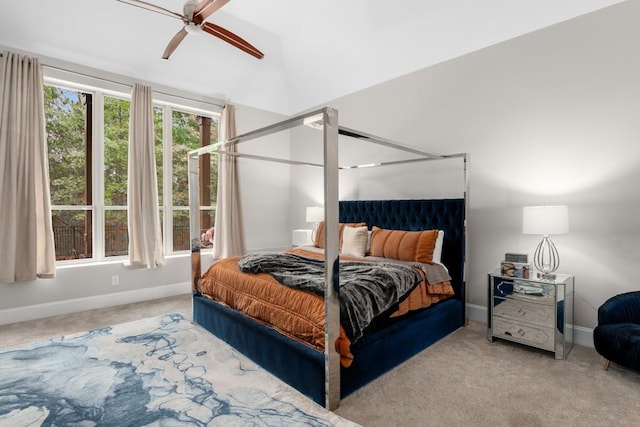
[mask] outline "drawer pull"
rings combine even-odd
[[[528,313],[526,311],[521,308],[518,310],[518,314],[522,315],[520,316],[524,316]]]
[[[521,336],[524,336],[526,332],[522,328],[518,330],[518,334]]]

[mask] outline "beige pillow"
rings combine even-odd
[[[324,227],[324,221],[319,223],[317,228],[315,237],[314,242],[314,246],[320,248],[324,248],[324,234],[325,236]],[[355,227],[366,226],[366,223],[339,223],[339,247],[342,248],[343,230],[346,227]]]
[[[368,230],[366,226],[360,227],[344,227],[342,238],[343,238],[341,252],[344,255],[350,255],[364,257],[366,252],[368,236]]]

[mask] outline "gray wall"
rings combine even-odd
[[[540,238],[521,234],[522,206],[542,204],[568,204],[571,234],[553,237],[561,257],[559,272],[574,274],[576,278],[576,325],[593,329],[597,320],[597,308],[607,297],[620,292],[638,289],[636,269],[640,253],[640,87],[640,29],[637,24],[640,2],[634,1],[621,4],[493,46],[344,97],[328,103],[339,110],[341,124],[429,150],[444,153],[470,152],[471,202],[469,229],[470,255],[468,267],[469,303],[486,307],[486,274],[497,266],[507,251],[532,253]],[[430,184],[417,173],[413,180],[415,188]]]

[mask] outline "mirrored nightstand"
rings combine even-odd
[[[492,342],[497,338],[503,339],[553,352],[556,359],[565,359],[573,345],[574,275],[557,274],[555,280],[544,280],[535,278],[527,279],[504,276],[497,270],[488,274],[488,326],[487,337]]]

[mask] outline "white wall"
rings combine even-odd
[[[470,253],[468,276],[469,303],[486,307],[486,278],[488,270],[495,269],[508,251],[532,253],[540,238],[521,234],[522,206],[542,204],[568,204],[570,211],[571,234],[553,237],[561,257],[560,271],[576,275],[575,324],[592,329],[597,323],[597,308],[606,298],[620,292],[638,289],[636,268],[640,255],[640,80],[640,28],[637,24],[640,2],[625,2],[411,74],[328,103],[339,110],[340,124],[428,150],[444,153],[470,152],[471,208],[468,214]],[[420,179],[414,179],[415,185],[424,185]]]
[[[284,164],[243,158],[238,158],[238,165],[246,246],[249,251],[269,250],[290,246],[291,229],[288,206],[290,202],[289,185],[290,178],[288,165]],[[289,155],[290,134],[286,131],[238,144],[238,152],[249,153],[254,155],[285,158]],[[284,116],[244,106],[237,106],[236,111],[237,134],[240,135],[282,120]]]

